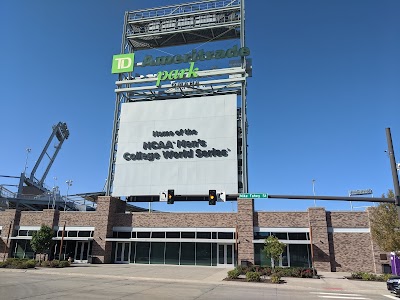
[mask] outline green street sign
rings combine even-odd
[[[134,67],[134,53],[127,53],[129,54],[125,54],[115,55],[113,56],[112,67],[112,72],[113,74],[127,72],[132,72]]]
[[[253,194],[249,193],[245,193],[243,194],[239,194],[239,197],[237,198],[246,199],[263,198],[268,198],[268,194],[264,193],[257,193]]]

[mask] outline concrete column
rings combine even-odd
[[[238,209],[237,218],[238,245],[238,264],[240,265],[242,260],[250,261],[254,265],[254,246],[252,242],[254,235],[253,227],[254,213],[254,199],[237,199],[237,205]]]
[[[330,254],[329,250],[328,229],[326,216],[326,212],[324,208],[310,208],[308,209],[310,228],[312,232],[312,239],[314,259],[314,265],[317,271],[331,271]]]

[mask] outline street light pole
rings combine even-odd
[[[315,198],[316,193],[315,195],[315,179],[312,179],[313,194]],[[316,207],[316,199],[314,199],[314,207]]]
[[[73,181],[72,180],[68,180],[66,181],[67,185],[67,193],[65,201],[64,211],[66,211],[66,204],[68,197],[69,190],[70,186],[72,186]]]
[[[26,175],[27,166],[29,153],[30,153],[32,149],[30,148],[26,148],[26,158],[24,170],[24,175]]]

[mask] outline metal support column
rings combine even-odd
[[[386,128],[386,135],[388,147],[388,153],[390,161],[391,168],[393,181],[394,188],[395,204],[397,208],[398,215],[400,221],[400,190],[398,176],[397,172],[395,156],[392,141],[390,128]]]

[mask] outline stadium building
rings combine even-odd
[[[34,257],[29,242],[33,233],[44,223],[55,229],[54,245],[49,254],[53,258],[66,259],[70,257],[77,263],[119,263],[218,266],[231,267],[242,264],[271,264],[262,254],[264,239],[273,234],[287,246],[279,262],[280,266],[316,267],[319,271],[356,271],[383,272],[389,262],[385,253],[381,252],[371,239],[369,212],[330,212],[320,208],[311,208],[304,212],[260,212],[254,210],[254,201],[248,191],[247,138],[247,94],[247,81],[252,75],[251,50],[245,44],[245,13],[243,0],[210,0],[125,12],[121,52],[113,56],[112,71],[117,77],[115,90],[116,96],[108,175],[105,195],[96,198],[96,209],[92,211],[80,211],[66,200],[66,205],[55,205],[54,209],[32,211],[12,207],[0,212],[0,258],[13,257]],[[145,211],[127,211],[127,203],[156,201],[208,201],[213,206],[219,201],[237,201],[237,213],[176,213]],[[37,188],[45,180],[35,181],[33,176],[23,182]],[[69,136],[57,130],[54,134],[60,140]],[[18,199],[25,208],[39,207]]]

